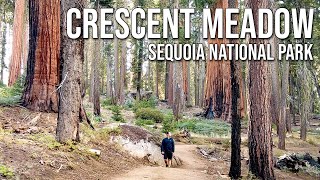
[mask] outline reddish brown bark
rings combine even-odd
[[[206,87],[205,96],[206,106],[208,106],[211,97],[213,98],[213,102],[215,117],[221,118],[229,121],[231,117],[231,96],[230,65],[230,61],[220,61],[212,60],[207,63],[206,80]],[[221,8],[226,9],[228,6],[228,1],[218,0],[214,5],[211,12],[214,12],[216,8]],[[242,81],[240,81],[240,105],[239,107],[241,112],[240,116],[244,116],[244,100],[242,90]],[[218,44],[218,46],[221,44],[227,44],[229,40],[225,39],[221,39],[215,38],[217,39],[208,39],[208,43],[213,44]]]
[[[60,43],[60,0],[45,1],[39,0],[30,0],[30,44],[27,67],[27,74],[24,94],[23,95],[23,105],[30,109],[38,111],[48,111],[58,112],[58,96],[56,89],[59,82],[59,75]]]
[[[23,47],[23,27],[24,17],[25,11],[24,13],[25,7],[25,0],[16,0],[15,3],[14,19],[13,32],[13,33],[12,56],[9,68],[9,78],[8,85],[11,86],[16,82],[21,74],[21,66]]]
[[[268,62],[262,61],[250,61],[249,66],[249,88],[248,86],[249,94],[249,129],[248,133],[249,149],[249,168],[250,172],[258,178],[261,179],[271,180],[275,179],[273,167],[272,137],[271,135],[272,131],[271,126],[272,122],[270,114],[270,100],[271,94],[269,72],[269,66]],[[266,0],[259,1],[253,0],[247,0],[247,8],[251,8],[253,12],[254,22],[256,26],[258,23],[258,8],[266,8],[270,7],[270,1]],[[256,39],[250,38],[248,43],[255,44],[267,44],[269,40],[260,39]]]

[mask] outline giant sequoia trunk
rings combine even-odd
[[[269,75],[269,66],[267,62],[263,61],[251,61],[249,64],[249,88],[248,86],[249,94],[249,130],[248,134],[249,146],[249,169],[252,174],[262,179],[266,179],[270,180],[275,179],[273,168],[272,138],[271,133],[271,121],[269,107],[270,109],[270,95],[271,95]],[[258,22],[258,8],[267,8],[271,6],[269,0],[256,1],[254,0],[247,0],[247,8],[251,8],[253,11],[254,22],[257,26]],[[258,39],[249,39],[249,43],[256,44],[265,44],[269,42],[266,40]]]
[[[230,89],[231,91],[230,70],[230,61],[217,61],[213,60],[208,62],[207,66],[206,77],[206,91],[205,96],[206,106],[208,106],[211,96],[213,99],[213,103],[215,116],[229,121],[231,117],[231,94]],[[218,0],[214,5],[213,9],[213,13],[216,8],[221,8],[226,9],[228,6],[228,1]],[[222,44],[228,44],[227,39],[221,39],[215,38],[217,39],[210,39],[207,41],[211,44],[218,44],[219,47],[221,43]],[[238,89],[240,90],[240,104],[239,108],[241,109],[241,115],[244,116],[244,106],[242,94],[242,89]],[[242,85],[239,86],[242,87]],[[214,12],[213,15],[214,17]]]
[[[21,64],[22,60],[23,44],[23,26],[24,17],[25,11],[24,13],[25,7],[25,0],[16,0],[15,3],[14,19],[13,32],[13,33],[12,56],[9,68],[9,78],[8,85],[11,86],[15,83],[21,74]]]
[[[81,119],[82,108],[81,85],[82,74],[84,42],[81,38],[75,40],[68,38],[66,30],[67,30],[66,23],[66,12],[71,8],[78,8],[82,13],[82,10],[86,1],[84,0],[65,0],[61,2],[62,17],[61,20],[61,31],[62,40],[61,44],[63,48],[61,50],[61,58],[63,61],[62,81],[60,91],[59,109],[58,118],[57,128],[56,133],[58,141],[64,143],[68,141],[79,141],[79,123]],[[78,19],[73,19],[73,30],[75,30],[75,27],[82,27],[82,21]]]
[[[58,112],[58,96],[56,89],[59,82],[60,35],[60,0],[45,1],[41,0],[30,0],[29,6],[30,12],[30,44],[27,67],[27,73],[23,98],[23,105],[28,108],[37,111]]]

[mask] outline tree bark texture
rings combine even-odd
[[[275,179],[273,167],[272,136],[271,135],[272,131],[271,126],[270,109],[270,96],[271,94],[269,74],[269,66],[267,62],[263,61],[250,61],[249,64],[249,128],[248,136],[249,144],[249,169],[251,173],[257,177],[262,179],[269,180]],[[251,8],[253,12],[254,22],[257,26],[258,22],[258,8],[266,8],[270,7],[270,1],[268,0],[257,1],[253,0],[247,0],[247,8]],[[257,44],[264,44],[268,43],[268,40],[250,38],[248,43]]]
[[[28,108],[37,111],[58,112],[58,95],[56,89],[59,83],[60,49],[60,0],[45,1],[39,0],[30,0],[29,4],[30,14],[30,41],[30,45],[27,66],[25,88],[23,96],[23,105]]]
[[[9,69],[9,78],[8,85],[11,86],[16,82],[21,74],[21,65],[23,57],[22,58],[23,46],[23,29],[25,10],[25,0],[16,0],[15,3],[14,17],[13,34],[12,55],[10,64]]]
[[[75,40],[68,38],[66,31],[67,30],[66,23],[66,12],[71,8],[78,8],[82,13],[82,10],[86,1],[84,0],[66,0],[61,2],[62,21],[61,24],[62,35],[61,52],[61,59],[63,60],[62,83],[61,81],[60,95],[59,108],[57,128],[56,135],[57,140],[62,143],[65,143],[69,141],[79,141],[79,123],[81,118],[82,118],[81,114],[82,104],[81,89],[82,69],[84,56],[83,52],[84,46],[84,41],[80,38]],[[73,30],[75,30],[75,27],[82,27],[82,21],[74,19],[73,22]]]
[[[221,118],[230,122],[231,118],[231,94],[230,65],[230,61],[217,61],[213,60],[207,62],[206,79],[205,103],[207,107],[211,96],[213,99],[213,103],[214,107],[215,117]],[[221,8],[226,9],[228,6],[228,1],[218,0],[212,8],[212,12],[214,12],[216,8]],[[221,39],[215,38],[217,39],[208,39],[208,43],[213,44],[218,44],[219,47],[221,43],[222,44],[227,44],[229,40],[225,39]],[[240,105],[239,107],[242,113],[241,114],[243,117],[244,113],[244,105],[243,101],[242,93],[240,93]],[[240,88],[240,92],[242,91]]]
[[[231,84],[231,140],[231,163],[230,167],[229,176],[234,179],[236,179],[240,178],[241,174],[241,119],[240,115],[241,113],[239,110],[240,103],[240,99],[241,91],[240,93],[241,72],[241,68],[240,70],[241,65],[240,62],[238,62],[234,60],[230,61]],[[238,8],[238,1],[236,0],[228,0],[228,7],[231,8]],[[238,44],[240,40],[236,39],[230,39],[230,43],[233,44]],[[239,32],[238,31],[236,27],[232,27],[231,31],[235,34]],[[237,20],[240,18],[234,14],[233,19],[233,20]],[[235,52],[232,52],[233,59],[235,56]]]

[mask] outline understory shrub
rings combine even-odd
[[[173,121],[173,116],[170,116],[166,115],[162,124],[162,131],[163,133],[168,132],[173,132],[175,128],[175,125]]]
[[[141,126],[150,125],[154,125],[155,124],[154,120],[142,119],[137,119],[135,122],[136,125]]]
[[[143,108],[155,108],[157,104],[157,100],[156,97],[153,96],[147,100],[145,100],[135,101],[133,105],[133,111],[135,112],[140,109]]]
[[[20,102],[22,93],[23,92],[24,78],[25,77],[20,77],[16,83],[11,87],[6,87],[8,86],[2,85],[0,87],[0,105],[8,106],[12,105],[17,104]]]
[[[112,99],[110,98],[105,98],[107,99],[103,99],[101,104],[103,108],[104,107],[111,106],[112,104]]]
[[[111,109],[113,116],[111,117],[114,121],[123,122],[124,124],[125,120],[122,115],[121,112],[121,107],[119,106],[113,106]]]
[[[180,130],[181,130],[185,129],[195,133],[210,136],[218,135],[221,136],[226,136],[230,134],[231,128],[229,124],[225,122],[208,120],[196,119],[192,119],[190,120],[186,120],[180,121],[175,124],[175,127]]]
[[[164,119],[164,116],[161,111],[157,110],[158,109],[148,108],[141,108],[136,111],[136,118],[139,119],[149,120],[153,120],[157,123],[161,123]]]

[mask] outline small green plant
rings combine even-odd
[[[107,107],[112,105],[112,99],[111,98],[107,98],[103,100],[101,104],[103,108],[104,107]]]
[[[225,122],[217,121],[206,120],[200,119],[191,119],[187,120],[183,120],[176,123],[176,128],[180,130],[186,129],[192,132],[204,135],[210,136],[214,136],[216,135],[221,136],[225,136],[230,135],[231,128],[229,124]]]
[[[137,119],[135,122],[136,125],[141,126],[150,125],[154,125],[155,121],[154,123],[154,120],[147,120],[141,119]]]
[[[127,109],[130,109],[134,107],[134,101],[129,99],[125,101],[125,105],[123,106]]]
[[[124,122],[122,123],[126,122],[121,113],[121,107],[119,106],[113,106],[111,109],[113,116],[111,118],[115,121],[120,122]]]
[[[152,97],[147,100],[145,100],[135,101],[133,107],[133,111],[135,112],[140,109],[143,108],[155,108],[157,104],[157,100],[156,98],[152,96]]]
[[[11,87],[7,87],[2,85],[0,87],[0,105],[9,106],[14,105],[19,103],[21,98],[21,95],[23,91],[24,77],[20,77],[16,83]]]
[[[148,108],[142,108],[136,111],[136,118],[139,119],[149,120],[153,120],[157,123],[161,123],[164,119],[164,116],[161,111],[157,110],[158,109]]]
[[[173,121],[173,117],[169,116],[166,116],[162,124],[163,128],[162,127],[162,132],[170,132],[174,131],[175,128],[173,127],[175,126]]]
[[[56,141],[56,138],[55,140],[54,136],[48,134],[40,133],[42,134],[38,134],[32,135],[31,134],[30,139],[38,142],[49,148],[51,150],[56,150],[58,149],[63,145]]]
[[[7,178],[12,178],[14,176],[14,172],[8,167],[4,165],[1,165],[0,163],[0,175]]]
[[[95,116],[94,119],[96,122],[102,122],[102,120],[103,120],[101,116]]]

